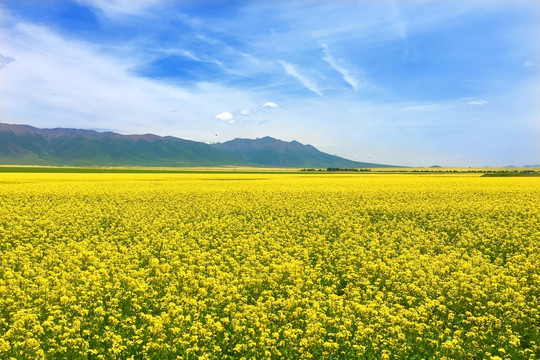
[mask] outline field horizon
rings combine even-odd
[[[142,172],[171,173],[208,172],[255,173],[260,172],[265,173],[269,172],[284,173],[300,173],[304,174],[317,173],[333,173],[337,172],[357,174],[394,173],[495,173],[533,173],[540,172],[540,168],[536,166],[530,167],[519,167],[515,166],[507,167],[404,167],[378,168],[351,168],[335,169],[328,172],[328,168],[278,167],[229,166],[191,166],[181,167],[139,166],[66,166],[44,165],[6,164],[0,164],[0,172],[48,172],[124,172],[129,171]],[[352,171],[350,170],[369,170],[367,171]]]

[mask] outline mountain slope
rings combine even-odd
[[[0,124],[0,164],[58,165],[85,166],[209,166],[232,165],[253,165],[207,144],[171,137],[162,137],[150,134],[144,135],[122,135],[110,132],[99,132],[88,130],[58,128],[54,129],[39,129],[31,126],[23,125]]]
[[[222,143],[212,144],[218,149],[225,151],[238,158],[254,163],[267,166],[280,167],[290,167],[325,168],[333,167],[338,168],[361,168],[392,167],[388,165],[360,162],[350,160],[322,152],[310,145],[304,145],[296,141],[287,142],[269,137],[265,137],[254,140],[250,139],[236,139]]]
[[[296,141],[287,142],[268,137],[253,140],[247,139],[237,139],[211,145],[169,136],[163,137],[151,134],[139,135],[123,135],[111,132],[100,132],[89,130],[60,128],[50,129],[41,129],[26,125],[0,124],[0,164],[35,165],[101,166],[158,166],[171,167],[194,166],[258,166],[320,168],[360,168],[389,167],[385,165],[352,161],[322,152],[310,145],[304,145]]]

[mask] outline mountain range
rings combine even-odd
[[[0,123],[0,164],[8,165],[104,166],[150,166],[173,167],[198,166],[243,166],[332,168],[360,168],[391,167],[386,165],[353,161],[322,152],[310,145],[304,145],[296,141],[287,142],[269,137],[254,139],[236,139],[222,143],[209,144],[168,136],[163,137],[151,134],[139,135],[123,135],[112,132],[100,132],[89,130],[62,128],[42,129],[26,125],[17,125]]]

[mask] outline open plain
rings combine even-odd
[[[419,174],[239,173],[18,173],[0,173],[0,358],[68,359],[293,359],[419,359],[423,358],[498,359],[533,359],[539,356],[540,298],[540,182],[537,177],[482,177],[478,174]]]

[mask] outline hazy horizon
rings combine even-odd
[[[358,2],[278,1],[274,2],[238,1],[193,3],[164,0],[126,1],[81,0],[77,1],[0,1],[0,122],[47,128],[79,128],[130,134],[153,133],[204,142],[222,142],[236,138],[260,138],[265,136],[312,145],[322,151],[356,161],[413,166],[517,166],[540,164],[540,4],[536,1],[364,1]]]

